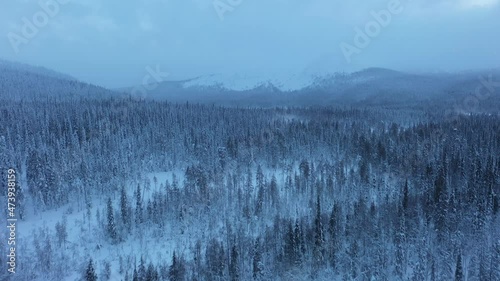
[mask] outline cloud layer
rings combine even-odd
[[[13,50],[8,34],[21,34],[26,20],[33,21],[36,14],[43,10],[37,1],[25,0],[13,0],[4,2],[0,15],[0,57],[33,64],[39,64],[65,72],[87,81],[111,87],[139,84],[147,65],[159,65],[177,79],[212,73],[253,72],[320,72],[349,71],[371,66],[388,67],[403,70],[457,70],[496,67],[500,65],[500,56],[496,50],[500,49],[500,6],[498,0],[412,0],[400,0],[402,12],[392,16],[390,23],[381,29],[366,48],[347,62],[339,46],[342,42],[353,43],[356,27],[362,30],[373,20],[373,13],[386,9],[392,1],[286,0],[172,0],[121,1],[74,0],[64,4],[59,3],[59,11],[26,43],[19,44],[17,53]],[[41,0],[45,3],[59,0]]]

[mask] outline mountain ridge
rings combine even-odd
[[[156,84],[152,90],[147,90],[139,97],[134,97],[133,92],[134,87],[127,87],[113,90],[80,81],[68,75],[45,68],[0,60],[0,97],[16,99],[53,97],[64,98],[76,97],[105,98],[109,97],[160,100],[182,103],[187,102],[216,104],[226,106],[250,106],[263,107],[286,106],[360,105],[394,105],[435,102],[448,106],[462,102],[466,98],[474,95],[477,88],[483,86],[481,77],[487,80],[490,74],[495,82],[500,75],[500,68],[452,73],[412,73],[377,67],[373,67],[350,73],[342,72],[306,75],[295,74],[270,76],[261,76],[237,74],[231,75],[208,75],[174,81],[164,81]],[[481,106],[490,111],[500,107],[498,99],[492,99]],[[496,90],[492,95],[499,94]]]

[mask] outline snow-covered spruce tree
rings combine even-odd
[[[346,271],[347,277],[348,275],[350,279],[355,280],[360,276],[359,273],[359,268],[360,252],[359,245],[357,240],[353,240],[347,250],[348,262]]]
[[[97,274],[96,274],[92,259],[90,259],[85,271],[84,281],[97,281]]]
[[[271,201],[272,206],[278,209],[279,211],[280,205],[280,195],[277,180],[275,174],[273,174],[271,180],[269,188],[269,190]]]
[[[313,264],[316,270],[323,266],[324,258],[324,230],[321,215],[321,209],[320,196],[318,193],[316,203],[316,210],[314,222],[314,237],[313,260]]]
[[[409,201],[409,192],[408,185],[408,181],[406,178],[405,183],[405,184],[403,188],[403,196],[402,203],[403,211],[406,213],[408,211]]]
[[[118,238],[115,221],[114,216],[114,212],[112,204],[111,198],[108,198],[107,203],[107,232],[108,236],[113,244],[117,242],[118,242]]]
[[[407,239],[406,218],[405,213],[402,207],[398,205],[398,224],[397,222],[398,229],[394,231],[395,255],[395,275],[403,279],[406,275],[407,263],[407,257],[406,253],[407,253],[406,245]]]
[[[136,190],[135,192],[136,202],[135,215],[135,219],[136,227],[140,227],[140,225],[144,222],[143,217],[143,206],[141,192],[140,185],[138,185]]]
[[[284,258],[283,258],[286,268],[290,268],[294,266],[295,261],[296,257],[295,258],[296,253],[295,236],[293,225],[291,220],[290,219],[287,223],[287,227],[286,232],[284,238]]]
[[[447,230],[446,226],[447,226],[446,218],[448,210],[448,203],[446,179],[446,168],[440,167],[437,177],[434,183],[434,214],[436,229],[438,233],[438,237],[442,238]]]
[[[264,273],[264,266],[263,262],[262,251],[260,243],[260,238],[256,238],[254,245],[252,263],[252,275],[254,280],[262,280]]]
[[[44,270],[48,273],[50,273],[53,268],[54,264],[54,253],[52,247],[52,243],[50,239],[50,235],[47,233],[45,240],[45,243],[43,248],[42,261],[43,266]]]
[[[461,254],[458,254],[457,257],[455,270],[454,279],[456,281],[463,281],[464,279],[463,267],[462,263],[462,259]]]
[[[144,281],[159,281],[159,275],[158,271],[154,265],[150,262],[147,269],[146,273],[146,277],[145,277]]]
[[[229,275],[230,281],[239,281],[240,279],[240,274],[239,257],[238,250],[235,244],[232,248],[231,251],[229,267]]]
[[[59,248],[60,247],[66,242],[68,237],[67,228],[67,220],[66,216],[64,216],[62,222],[57,222],[55,226],[56,234]]]
[[[265,188],[263,183],[262,185],[258,186],[257,196],[255,204],[255,215],[258,217],[260,217],[263,211],[264,206],[265,194]]]
[[[138,269],[134,267],[133,275],[132,280],[133,281],[140,281],[137,270]]]
[[[120,203],[121,219],[122,223],[129,232],[130,230],[131,224],[129,210],[129,205],[126,191],[124,185],[121,186],[120,195]]]
[[[219,279],[224,277],[225,269],[225,256],[224,251],[223,244],[218,241],[217,239],[213,238],[207,245],[205,253],[206,256],[205,261],[206,261],[207,279],[211,280],[212,279]]]
[[[295,266],[300,268],[301,267],[303,263],[305,258],[306,248],[304,236],[303,227],[301,224],[302,222],[297,219],[296,219],[295,223],[294,234],[294,262]]]
[[[16,190],[16,210],[18,214],[18,216],[20,220],[24,220],[25,219],[26,203],[27,198],[23,187],[22,186],[18,186]]]
[[[340,248],[340,243],[339,239],[341,231],[340,227],[340,223],[339,221],[341,216],[339,204],[334,204],[329,218],[328,231],[329,236],[328,251],[328,258],[331,266],[335,269],[337,266],[337,260],[338,252]]]
[[[138,272],[138,279],[142,281],[145,279],[146,273],[146,265],[143,257],[141,255],[141,258],[139,264],[137,274]]]
[[[184,265],[184,260],[182,257],[178,257],[174,250],[172,257],[172,263],[170,266],[168,276],[169,274],[169,280],[172,281],[181,281],[185,280],[186,270],[185,263]]]

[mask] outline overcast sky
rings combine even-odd
[[[171,74],[171,79],[181,79],[211,73],[304,73],[351,71],[374,66],[410,71],[448,71],[500,67],[500,0],[401,0],[396,13],[390,12],[391,0],[240,0],[198,0],[145,0],[141,1],[95,0],[58,0],[58,11],[48,16],[48,22],[44,26],[43,10],[37,0],[10,0],[3,1],[0,13],[0,58],[48,67],[86,81],[109,87],[118,87],[140,84],[146,67],[159,65],[161,70]],[[384,23],[365,47],[355,44],[356,27],[363,31],[374,19],[373,12],[389,11],[391,21]],[[32,38],[26,38],[22,32],[27,24],[23,18],[40,26]],[[341,47],[343,43],[358,49],[347,60]]]

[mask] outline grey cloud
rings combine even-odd
[[[288,0],[245,0],[224,15],[224,21],[220,20],[213,6],[213,0],[169,1],[152,0],[139,2],[110,0],[106,1],[88,0],[74,1],[61,8],[60,13],[40,32],[41,36],[34,39],[17,54],[12,52],[6,34],[22,27],[22,17],[31,17],[37,10],[37,2],[7,1],[0,14],[0,31],[4,36],[0,43],[0,58],[47,66],[87,81],[111,87],[120,87],[139,83],[144,66],[160,64],[170,72],[172,79],[193,77],[198,75],[223,72],[320,72],[351,71],[370,66],[390,67],[396,69],[455,70],[498,67],[500,40],[495,35],[500,27],[500,7],[497,0],[480,0],[400,1],[405,9],[350,63],[346,63],[339,48],[339,43],[353,41],[356,27],[363,28],[372,18],[371,12],[386,8],[390,0],[364,1],[360,0],[348,1],[314,0],[310,1]]]

